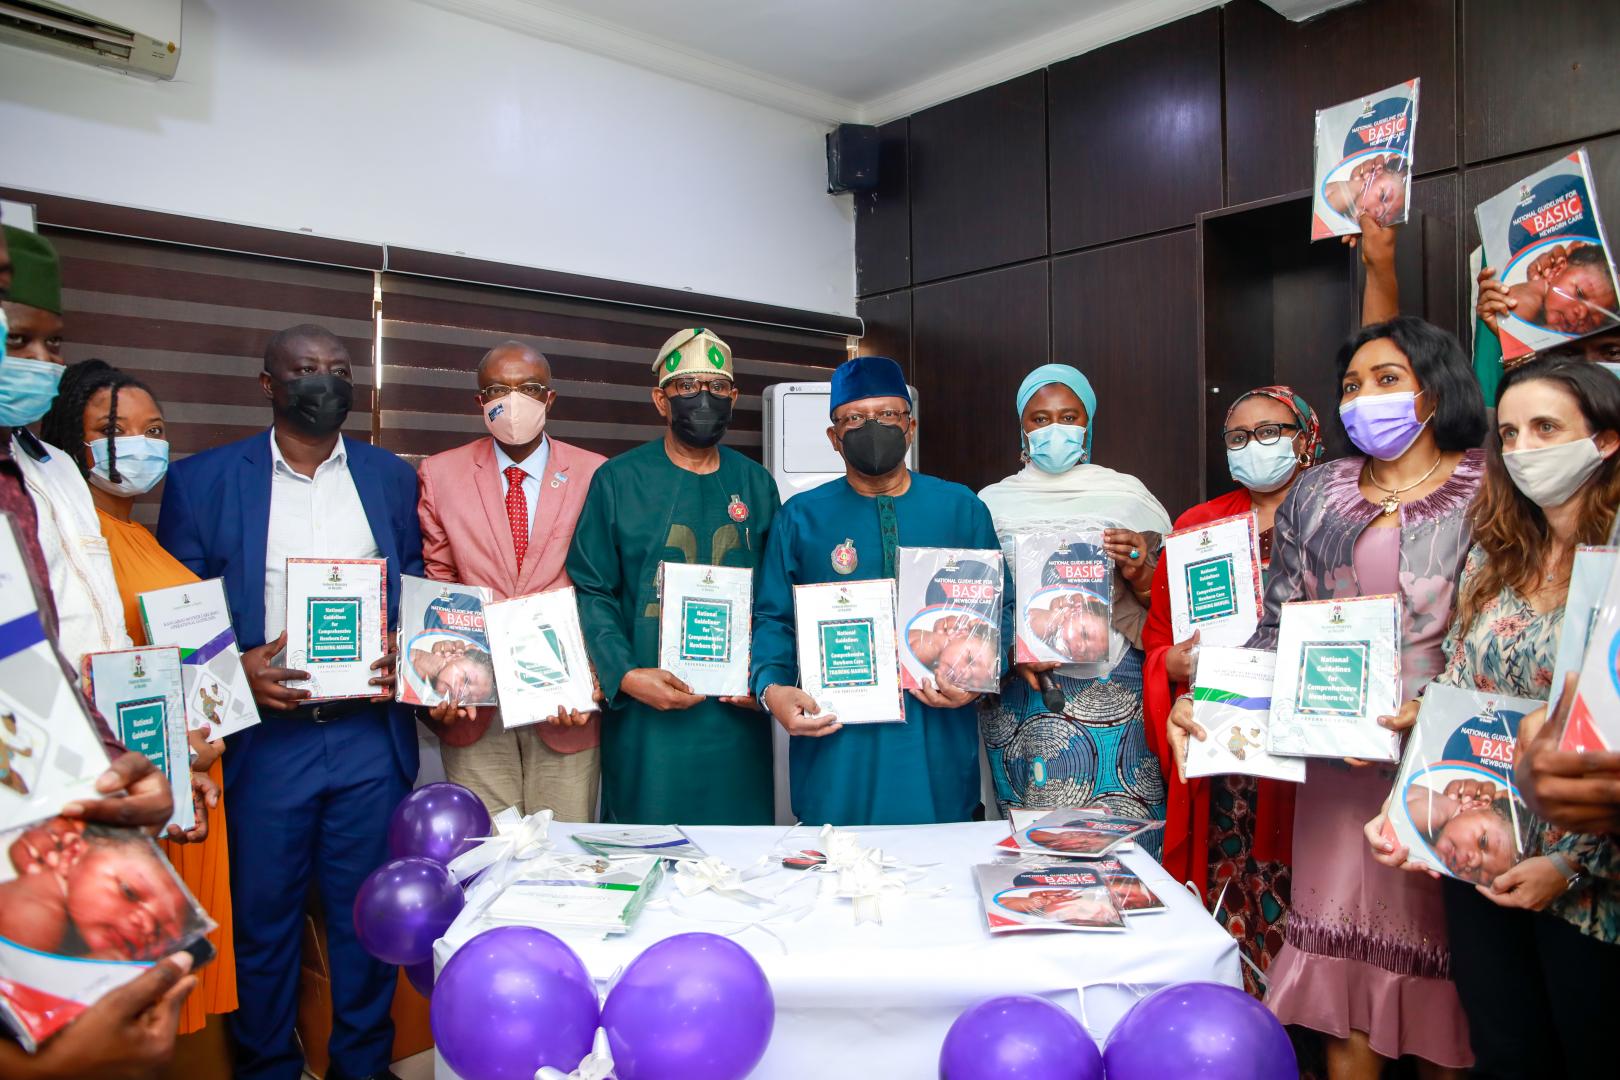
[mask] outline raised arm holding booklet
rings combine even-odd
[[[1370,214],[1385,228],[1407,222],[1412,169],[1412,151],[1417,122],[1419,79],[1415,79],[1315,112],[1312,240],[1361,233],[1360,217]]]

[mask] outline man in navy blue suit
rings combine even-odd
[[[351,361],[343,342],[325,328],[304,324],[274,334],[266,348],[261,385],[275,412],[271,430],[176,462],[168,474],[157,535],[165,548],[202,578],[222,577],[262,723],[228,738],[225,764],[239,1005],[231,1019],[239,1078],[297,1080],[304,1064],[294,1036],[303,913],[312,881],[325,914],[334,1007],[330,1079],[387,1077],[393,1034],[389,1013],[397,969],[372,960],[359,946],[351,915],[363,879],[387,858],[386,829],[390,813],[410,788],[418,766],[413,712],[389,703],[394,681],[394,655],[375,664],[378,698],[307,704],[308,692],[285,685],[307,675],[276,665],[285,646],[286,558],[387,558],[390,641],[396,628],[400,573],[423,575],[415,470],[391,453],[339,434],[352,401]]]

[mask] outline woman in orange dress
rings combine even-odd
[[[132,520],[134,500],[160,483],[168,464],[168,446],[162,413],[153,395],[141,382],[97,359],[69,365],[52,408],[43,420],[41,434],[48,443],[76,453],[91,490],[123,603],[128,633],[137,646],[147,644],[137,598],[142,592],[198,581],[197,576],[166,552],[147,528]],[[180,1035],[202,1030],[208,1015],[235,1011],[237,1003],[225,810],[223,797],[208,806],[209,825],[206,837],[199,843],[162,842],[167,856],[197,900],[219,926],[210,936],[218,957],[199,972],[200,985],[184,1002]],[[221,790],[223,742],[209,743],[195,730],[192,734],[193,770],[206,773]]]

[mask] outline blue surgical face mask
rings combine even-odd
[[[63,365],[14,356],[5,356],[0,362],[0,426],[14,428],[25,427],[41,419],[49,409],[56,395],[64,370]]]
[[[1038,468],[1048,473],[1059,474],[1067,471],[1085,459],[1086,427],[1081,425],[1051,424],[1034,429],[1026,435],[1028,460]]]
[[[89,475],[90,482],[97,487],[112,494],[130,496],[143,494],[153,489],[164,478],[169,462],[169,445],[167,441],[144,436],[117,436],[116,441],[116,466],[121,479],[115,483],[109,477],[109,439],[103,438],[88,443],[93,462]]]
[[[1249,490],[1263,493],[1277,490],[1288,482],[1299,463],[1294,450],[1294,441],[1290,438],[1281,438],[1268,446],[1252,438],[1241,450],[1226,450],[1230,474],[1234,480]]]

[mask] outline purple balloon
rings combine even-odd
[[[600,1015],[594,983],[580,959],[556,936],[536,928],[509,926],[485,931],[464,944],[441,969],[430,1004],[430,1028],[445,1063],[463,1080],[530,1080],[542,1065],[571,1073],[590,1052]]]
[[[404,969],[407,979],[414,989],[424,997],[431,998],[435,979],[434,964],[432,956],[418,964],[405,965]]]
[[[388,964],[411,965],[431,959],[433,943],[445,932],[465,905],[463,892],[443,865],[424,858],[391,859],[367,877],[357,893],[352,916],[361,946],[371,955]]]
[[[1103,1054],[1108,1080],[1157,1080],[1166,1076],[1203,1078],[1207,1080],[1293,1080],[1299,1075],[1295,1052],[1284,1028],[1266,1007],[1242,990],[1216,983],[1192,982],[1165,987],[1136,1003],[1112,1031]]]
[[[473,846],[472,841],[491,835],[491,820],[487,810],[479,798],[466,788],[452,783],[441,782],[427,785],[410,792],[395,809],[389,822],[388,839],[390,854],[396,858],[419,856],[444,864]]]
[[[630,963],[612,988],[603,1009],[602,1020],[620,1080],[741,1080],[757,1066],[769,1043],[775,1016],[774,996],[763,971],[747,950],[728,938],[708,933],[688,933],[670,937],[649,947]]]
[[[1101,1053],[1078,1020],[1056,1005],[1039,997],[1012,995],[985,1000],[964,1011],[952,1025],[945,1038],[940,1057],[940,1080],[1102,1080],[1104,1073]]]

